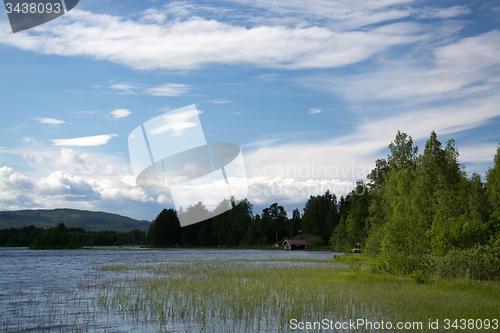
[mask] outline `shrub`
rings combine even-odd
[[[405,275],[410,274],[419,269],[422,269],[423,264],[422,257],[413,255],[409,255],[402,253],[400,253],[391,258],[389,262],[390,267],[393,272],[399,275]]]
[[[478,245],[470,249],[462,250],[452,250],[442,257],[432,257],[434,267],[438,276],[446,278],[485,280],[499,279],[500,275],[500,262],[499,253],[492,247],[487,245],[482,247]]]
[[[422,284],[427,282],[428,280],[423,270],[419,269],[417,270],[416,270],[409,276],[418,284]]]
[[[370,264],[370,272],[373,273],[377,274],[380,273],[392,273],[392,271],[389,266],[388,262],[385,260],[379,259],[376,263],[372,264]]]

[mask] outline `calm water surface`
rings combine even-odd
[[[21,331],[34,332],[139,332],[152,331],[145,324],[128,321],[124,312],[102,314],[96,307],[99,296],[99,286],[117,278],[123,279],[128,277],[113,271],[101,271],[96,269],[102,265],[141,264],[150,264],[156,261],[214,259],[252,259],[251,263],[258,265],[304,265],[300,263],[266,262],[261,260],[274,259],[331,259],[334,253],[324,252],[248,250],[160,250],[129,248],[122,249],[114,248],[86,250],[29,250],[25,248],[0,248],[0,316],[2,332],[17,332]]]

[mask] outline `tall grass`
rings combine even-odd
[[[417,284],[410,278],[399,278],[392,275],[372,274],[362,268],[354,271],[350,268],[340,266],[333,261],[319,261],[311,260],[293,261],[275,260],[254,262],[241,260],[199,260],[195,261],[173,261],[151,265],[133,266],[129,268],[140,275],[146,273],[148,277],[139,278],[131,285],[114,286],[109,294],[108,304],[112,306],[118,304],[139,320],[145,316],[168,326],[181,327],[188,325],[207,331],[288,331],[290,319],[315,322],[326,318],[338,321],[361,318],[366,320],[403,321],[421,321],[426,325],[429,320],[452,318],[492,319],[499,317],[500,299],[500,289],[498,283],[477,283],[473,285],[462,282],[440,280],[430,284]]]
[[[500,319],[500,286],[498,282],[438,279],[418,284],[410,277],[400,277],[388,274],[372,274],[361,257],[353,256],[347,260],[276,259],[192,260],[173,260],[123,265],[108,265],[100,267],[77,286],[48,286],[39,292],[21,293],[19,302],[12,302],[0,315],[2,332],[34,331],[47,332],[100,332],[104,331],[137,332],[290,332],[290,319],[313,322],[326,318],[334,321],[346,321],[360,319],[375,321],[419,321],[424,323],[424,332],[436,330],[426,330],[428,321],[451,319]],[[368,329],[363,332],[382,332]],[[405,332],[390,330],[386,332]]]

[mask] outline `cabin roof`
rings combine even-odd
[[[308,245],[307,241],[303,240],[286,240],[282,243],[284,244],[286,243],[290,245]]]

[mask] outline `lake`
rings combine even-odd
[[[283,266],[323,265],[320,263],[308,263],[307,259],[331,259],[335,253],[325,252],[254,250],[209,250],[175,249],[167,250],[128,248],[106,248],[86,250],[29,250],[25,248],[0,248],[0,315],[2,332],[16,332],[20,331],[39,332],[150,332],[163,331],[174,332],[181,331],[202,330],[203,326],[190,326],[186,323],[191,320],[161,320],[145,313],[143,318],[132,311],[130,306],[126,307],[110,295],[117,290],[123,291],[122,285],[129,288],[150,277],[154,278],[152,271],[121,269],[121,267],[130,267],[162,265],[203,265],[204,261],[211,263],[237,262],[242,268],[247,266],[272,268]],[[112,269],[101,269],[104,265]],[[113,300],[114,306],[107,304]]]

